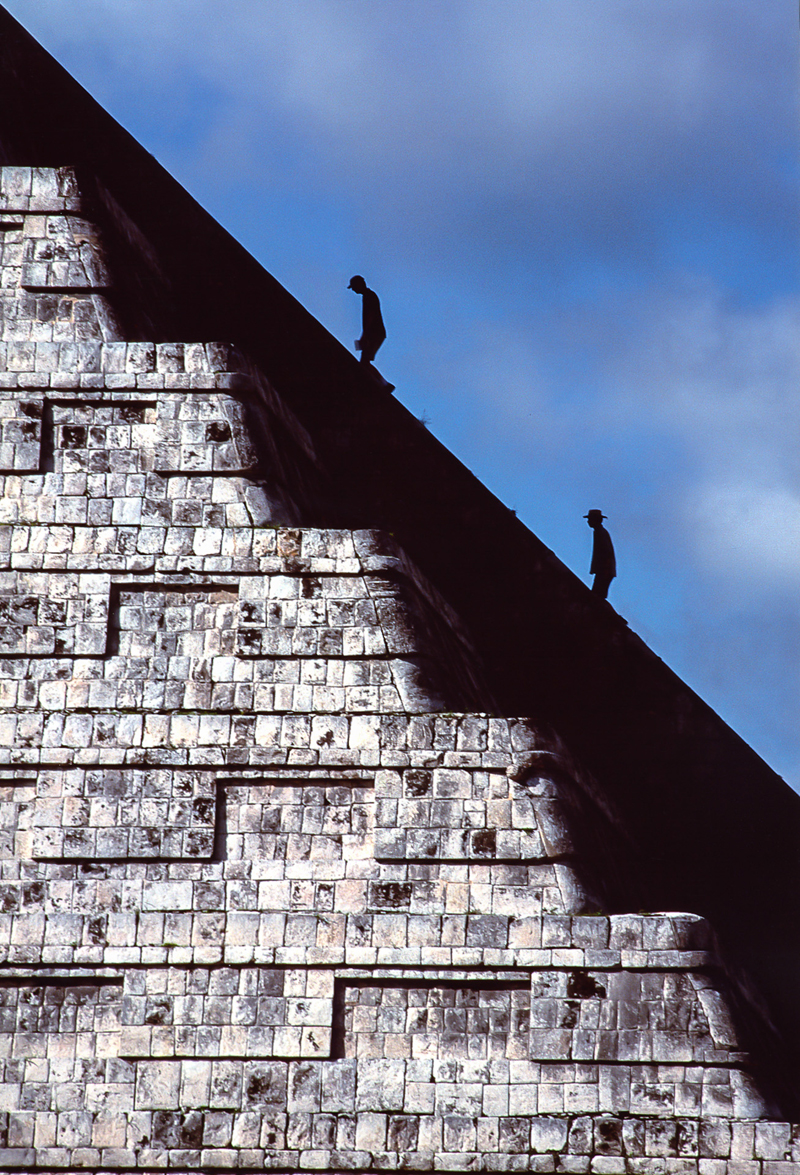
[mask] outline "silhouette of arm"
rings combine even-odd
[[[381,312],[379,298],[373,291],[367,290],[363,296],[362,312],[362,340],[368,340],[372,342],[382,342],[386,337],[386,332]]]
[[[598,527],[594,532],[593,552],[590,573],[603,576],[608,576],[612,578],[616,576],[616,565],[615,554],[611,537],[605,529]]]

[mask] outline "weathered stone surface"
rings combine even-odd
[[[0,171],[2,270],[0,669],[0,1034],[3,1165],[23,1169],[221,1168],[613,1171],[772,1175],[800,1167],[800,1129],[777,1120],[756,1074],[709,924],[691,913],[605,913],[602,884],[581,854],[582,827],[608,830],[613,817],[559,743],[530,720],[496,716],[468,635],[451,609],[386,533],[296,525],[295,498],[260,456],[249,410],[278,401],[265,376],[228,344],[126,341],[115,324],[113,276],[70,171],[6,167]]]

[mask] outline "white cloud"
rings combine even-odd
[[[763,586],[766,580],[773,588],[785,587],[796,599],[800,590],[800,492],[794,493],[785,488],[771,489],[739,482],[731,485],[712,484],[698,487],[691,496],[688,519],[695,539],[697,558],[716,575],[729,577],[736,583],[747,581]]]
[[[699,566],[734,585],[745,580],[768,591],[792,588],[800,594],[800,458],[796,439],[800,433],[800,298],[777,299],[765,307],[743,309],[730,306],[721,290],[710,288],[651,300],[641,314],[641,329],[618,343],[608,361],[606,377],[615,392],[596,407],[606,430],[659,431],[671,444],[678,444],[687,457],[689,474],[668,488],[676,511],[682,516],[687,547],[693,547]]]

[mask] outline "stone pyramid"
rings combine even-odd
[[[0,1167],[21,1172],[442,1170],[779,1175],[800,1170],[797,1116],[797,797],[399,405],[374,390],[357,363],[0,9],[0,479],[2,483],[0,678],[0,1057]]]

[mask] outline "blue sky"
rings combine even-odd
[[[359,333],[359,300],[345,289],[351,273],[361,272],[380,294],[389,333],[378,364],[403,401],[575,572],[586,580],[592,539],[582,515],[602,507],[617,548],[619,572],[609,599],[654,650],[799,791],[800,597],[800,319],[797,10],[786,0],[314,0],[6,0],[6,7],[347,347]]]

